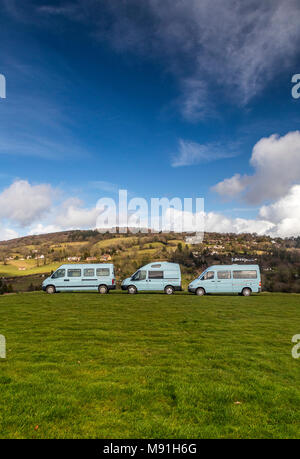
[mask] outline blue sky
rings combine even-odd
[[[166,0],[162,3],[155,0],[110,2],[104,0],[48,1],[1,1],[0,37],[1,41],[0,72],[6,77],[7,90],[6,99],[0,99],[0,239],[18,235],[72,228],[93,227],[96,201],[103,196],[115,197],[118,188],[127,189],[132,197],[204,197],[208,231],[254,231],[282,236],[297,235],[300,229],[300,210],[297,206],[300,180],[300,136],[299,131],[300,101],[291,97],[291,76],[300,72],[299,31],[300,9],[296,1],[248,2],[195,1]]]

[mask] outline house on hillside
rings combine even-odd
[[[86,261],[90,262],[95,261],[97,261],[97,258],[95,257],[88,257],[87,256]]]
[[[105,262],[110,261],[111,261],[112,257],[111,259],[111,255],[107,254],[103,254],[105,255],[102,255],[100,259],[102,261],[107,261]]]
[[[79,262],[81,259],[81,257],[78,257],[74,256],[72,257],[68,257],[67,260],[73,262]]]

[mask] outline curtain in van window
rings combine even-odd
[[[231,272],[229,271],[218,271],[217,274],[218,279],[230,279],[231,277]]]
[[[148,274],[148,278],[151,279],[161,279],[165,278],[163,276],[163,271],[149,271]]]
[[[110,274],[110,269],[108,268],[97,268],[96,273],[97,276],[100,277],[105,276],[109,276]]]
[[[236,279],[256,279],[257,277],[257,271],[255,270],[236,270],[238,271],[233,271],[233,278]]]
[[[81,277],[81,269],[69,269],[68,272],[68,277]]]
[[[84,270],[84,277],[93,277],[95,274],[95,270],[91,268],[87,268],[85,269]]]

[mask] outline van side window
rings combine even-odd
[[[55,279],[56,278],[66,277],[65,276],[65,269],[58,269],[51,277]]]
[[[148,278],[151,279],[161,279],[165,278],[163,276],[163,271],[149,271],[148,274]]]
[[[95,270],[92,268],[87,268],[85,269],[84,270],[84,277],[91,277],[95,276]]]
[[[105,276],[109,276],[110,274],[110,269],[108,268],[97,268],[96,273],[97,276],[100,277]]]
[[[233,271],[233,278],[236,279],[256,279],[257,277],[257,271],[255,270],[240,270],[236,271]]]
[[[203,275],[203,280],[209,280],[214,279],[214,271],[210,271],[206,272],[204,276]]]
[[[81,277],[81,269],[68,269],[68,277]]]
[[[229,271],[218,271],[217,274],[218,279],[231,279],[231,272]]]
[[[153,268],[161,268],[161,264],[154,264],[150,266]]]

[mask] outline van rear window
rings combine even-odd
[[[236,271],[233,271],[233,278],[236,279],[253,279],[257,278],[257,271],[255,270],[240,270]]]
[[[98,277],[107,276],[111,275],[110,274],[110,269],[108,268],[97,268],[96,273]]]
[[[151,279],[163,279],[163,271],[149,271],[148,274],[148,278]]]
[[[68,269],[68,277],[81,277],[81,269]]]

